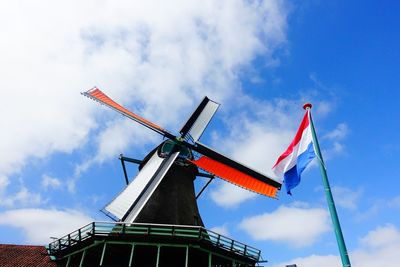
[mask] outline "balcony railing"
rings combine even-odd
[[[205,242],[205,243],[236,254],[254,259],[255,261],[259,260],[261,251],[257,249],[212,231],[199,226],[172,225],[160,224],[126,223],[116,222],[92,222],[73,232],[50,243],[48,249],[50,255],[54,255],[60,253],[65,250],[79,244],[88,239],[95,237],[110,237],[119,235],[129,237],[150,236],[157,237],[155,236],[179,237],[192,239]]]

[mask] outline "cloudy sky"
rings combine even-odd
[[[398,266],[400,245],[399,140],[400,66],[399,5],[391,1],[291,1],[287,0],[173,1],[5,1],[0,1],[0,243],[47,244],[52,236],[59,237],[93,220],[107,220],[99,211],[125,185],[118,154],[140,158],[162,141],[158,135],[83,97],[79,93],[97,86],[131,110],[176,133],[205,94],[222,105],[201,140],[208,145],[269,175],[274,161],[290,142],[303,114],[302,103],[309,101],[314,104],[313,115],[353,267]],[[338,251],[323,191],[318,168],[315,162],[304,173],[302,182],[290,197],[281,191],[278,201],[253,194],[220,181],[213,182],[198,202],[206,226],[262,250],[263,258],[269,261],[265,266],[278,267],[292,262],[302,266],[339,266]],[[133,178],[136,170],[133,165],[128,171]],[[195,186],[200,187],[205,181],[199,178]]]

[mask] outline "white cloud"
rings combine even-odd
[[[176,1],[171,2],[149,1],[84,1],[72,1],[56,2],[48,0],[34,3],[29,1],[0,2],[0,30],[5,37],[0,46],[0,71],[2,75],[1,84],[0,113],[9,115],[0,117],[0,125],[6,130],[0,141],[0,151],[4,152],[0,158],[0,169],[3,175],[15,173],[28,163],[30,158],[43,158],[57,151],[71,153],[90,140],[89,134],[94,128],[104,132],[101,136],[123,131],[112,123],[108,126],[96,128],[103,110],[80,96],[79,92],[97,85],[113,97],[150,119],[167,126],[176,127],[181,118],[189,114],[192,106],[205,94],[212,94],[218,101],[223,101],[241,90],[238,80],[240,69],[248,64],[258,55],[263,55],[267,61],[274,61],[274,53],[285,43],[287,9],[284,1]],[[129,130],[127,135],[110,147],[108,139],[101,139],[99,145],[100,157],[113,156],[109,154],[123,147],[133,144],[142,138],[150,140]]]
[[[345,150],[345,146],[342,141],[346,138],[349,132],[349,129],[346,123],[340,123],[336,126],[337,127],[326,134],[322,136],[321,140],[325,139],[331,141],[331,147],[323,151],[324,158],[325,160],[329,160],[330,159],[336,155],[344,154]]]
[[[7,176],[0,176],[0,196],[4,190],[5,190],[9,183],[9,180]]]
[[[375,248],[379,248],[396,244],[400,245],[400,232],[395,226],[391,224],[386,224],[388,225],[378,227],[374,230],[370,231],[366,236],[361,239],[361,244],[365,247],[373,249]]]
[[[393,198],[388,202],[389,207],[400,207],[400,196],[397,196]]]
[[[359,209],[355,215],[355,221],[359,223],[365,222],[369,221],[379,215],[379,213],[390,208],[390,209],[394,209],[393,212],[397,212],[396,211],[400,206],[400,196],[396,196],[391,198],[375,199],[365,208],[363,209]]]
[[[222,143],[227,149],[231,150],[232,156],[242,162],[246,162],[246,164],[270,176],[274,176],[271,169],[279,155],[290,142],[290,140],[293,136],[293,133],[290,128],[284,129],[275,126],[270,128],[271,124],[269,123],[265,123],[261,120],[253,122],[247,121],[243,119],[238,121],[238,128],[233,130],[232,134]]]
[[[398,252],[400,249],[400,233],[399,229],[392,225],[385,225],[387,226],[377,228],[366,235],[362,240],[361,248],[353,252],[350,252],[350,257],[355,267],[369,267],[380,266],[395,267],[399,265],[399,259]]]
[[[42,178],[42,183],[41,181],[42,186],[46,189],[51,188],[59,188],[61,185],[61,181],[59,179],[52,177],[51,177],[47,175],[43,175]]]
[[[337,267],[342,265],[339,257],[334,255],[309,255],[311,256],[304,257],[300,257],[296,258],[284,263],[274,264],[273,267],[284,267],[291,264],[295,264],[299,267],[319,267],[323,266],[324,267]]]
[[[44,199],[41,194],[37,192],[33,192],[26,186],[22,182],[17,191],[9,192],[6,190],[11,181],[7,176],[0,176],[0,208],[5,208],[26,207],[32,207],[40,205],[47,202],[47,199]]]
[[[400,232],[398,228],[390,224],[384,226],[378,227],[370,232],[360,240],[360,246],[356,250],[348,252],[352,266],[357,267],[371,267],[378,266],[397,267],[399,262],[398,252],[400,249]],[[290,263],[291,264],[296,263],[298,267],[317,267],[321,266],[328,267],[333,267],[340,266],[341,262],[339,256],[329,255],[309,255],[311,256],[297,258],[290,260],[285,263],[274,264],[273,267],[283,267]]]
[[[220,226],[217,226],[210,228],[210,230],[224,236],[229,236],[230,234],[228,227],[225,223],[224,225]]]
[[[345,138],[348,134],[349,130],[347,124],[343,123],[339,123],[336,128],[324,136],[324,138],[335,140],[341,140]]]
[[[2,194],[0,196],[0,206],[4,206],[9,208],[11,207],[15,207],[16,205],[25,207],[30,206],[37,206],[47,201],[42,198],[42,197],[40,193],[36,193],[32,192],[27,188],[23,185],[18,192],[14,194],[10,195]]]
[[[366,210],[360,211],[354,214],[355,216],[355,221],[359,223],[365,222],[369,221],[379,214],[379,213],[385,205],[385,202],[381,200],[375,200],[371,206],[370,204]]]
[[[334,104],[331,102],[325,101],[320,101],[316,107],[313,107],[314,110],[315,108],[315,112],[312,113],[318,114],[319,117],[323,117],[330,113],[334,108]]]
[[[245,219],[240,223],[239,228],[243,230],[255,240],[260,240],[282,242],[295,247],[301,247],[308,246],[316,242],[321,235],[330,229],[330,223],[328,213],[324,209],[316,208],[306,208],[281,206],[276,210],[270,213],[266,213],[248,218]]]
[[[26,242],[32,244],[45,244],[51,242],[50,237],[61,237],[93,221],[93,219],[79,211],[73,210],[67,210],[63,211],[59,210],[33,209],[17,209],[0,213],[0,225],[4,225],[12,227],[21,228],[25,234]]]
[[[363,193],[363,190],[359,188],[355,191],[345,187],[335,186],[331,188],[336,201],[335,202],[338,206],[351,210],[357,210],[358,206],[358,202]]]
[[[140,127],[131,121],[126,119],[117,119],[109,124],[105,130],[103,131],[95,138],[97,147],[97,151],[96,156],[85,160],[75,166],[74,174],[73,177],[68,180],[67,187],[69,192],[75,192],[76,184],[80,178],[80,175],[88,170],[94,164],[101,163],[110,158],[111,157],[115,157],[123,152],[128,144],[139,146],[149,142],[154,143],[161,142],[159,135],[150,131],[144,127]]]
[[[107,159],[112,155],[116,156],[122,153],[128,142],[135,145],[141,145],[146,139],[146,142],[151,142],[155,143],[159,138],[158,134],[150,132],[147,128],[143,127],[137,127],[132,121],[123,119],[125,120],[117,120],[114,122],[96,138],[98,145],[98,151],[97,155],[94,159],[95,162],[101,162]],[[135,138],[131,141],[133,135]]]
[[[331,149],[327,152],[328,154],[327,158],[329,158],[333,153],[338,154],[342,153],[344,151],[345,147],[342,143],[337,142],[333,142],[333,145]]]
[[[223,181],[224,182],[219,183],[215,190],[212,190],[210,193],[212,200],[218,205],[225,208],[232,208],[237,206],[241,203],[247,200],[255,198],[256,194],[236,186],[227,182]]]

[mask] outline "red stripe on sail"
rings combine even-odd
[[[130,111],[114,101],[100,90],[101,89],[95,88],[94,88],[86,93],[95,99],[124,113],[131,116],[140,121],[146,124],[163,132],[165,131],[164,129],[157,125],[141,117]]]
[[[277,188],[263,182],[257,179],[234,168],[205,156],[201,156],[198,160],[192,160],[191,162],[200,168],[236,185],[257,193],[274,198],[276,198],[277,192]]]

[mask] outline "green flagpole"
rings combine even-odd
[[[343,267],[351,267],[350,261],[343,236],[338,216],[335,205],[330,186],[328,179],[326,168],[323,160],[318,141],[316,136],[316,132],[314,126],[311,116],[311,109],[312,105],[309,103],[307,103],[302,107],[310,112],[310,123],[312,134],[312,139],[313,137],[315,151],[320,164],[320,168],[324,187],[325,192],[334,229],[340,253],[342,263]]]

